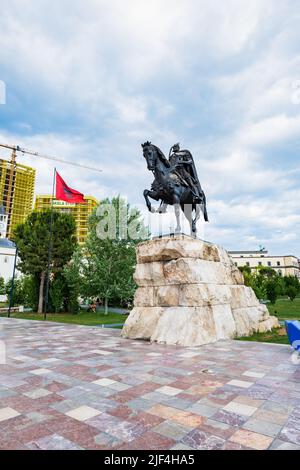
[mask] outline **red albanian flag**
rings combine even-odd
[[[69,187],[62,178],[59,174],[60,173],[56,172],[56,199],[75,204],[84,203],[85,203],[84,196],[83,194],[76,190]]]

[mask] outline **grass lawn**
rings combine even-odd
[[[268,309],[271,315],[276,315],[281,322],[287,319],[292,320],[300,320],[300,299],[298,296],[292,303],[288,298],[284,298],[278,299],[274,305],[268,303]],[[254,341],[276,343],[285,344],[289,344],[289,342],[286,333],[284,325],[283,328],[275,329],[270,332],[264,333],[257,333],[249,337],[235,338],[239,340]]]
[[[271,315],[273,315],[277,316],[280,320],[291,319],[300,319],[300,297],[298,297],[292,302],[287,298],[278,299],[274,305],[270,304],[268,304],[268,308]]]
[[[47,321],[66,323],[78,324],[85,325],[100,325],[104,324],[106,325],[111,324],[124,323],[128,315],[117,314],[110,311],[107,315],[100,311],[99,313],[81,312],[79,314],[75,315],[67,313],[47,314]],[[33,320],[44,320],[44,316],[36,313],[31,312],[29,313],[12,313],[10,317],[15,318]],[[0,316],[6,317],[6,314],[1,313]]]
[[[55,322],[79,324],[84,325],[104,325],[125,323],[127,316],[111,312],[107,315],[104,315],[104,312],[92,313],[87,313],[85,310],[76,315],[66,313],[52,314],[47,314],[47,320]],[[274,305],[268,304],[268,308],[271,315],[276,315],[282,322],[286,319],[300,319],[300,297],[298,297],[292,302],[286,298],[278,299]],[[285,329],[284,327],[279,329],[275,329],[270,332],[264,333],[257,333],[249,337],[235,338],[238,340],[255,341],[275,343],[288,344],[288,339],[286,335]],[[19,318],[33,320],[44,320],[43,315],[31,312],[29,313],[14,313],[10,316],[14,318]],[[1,313],[0,316],[6,316],[6,314]],[[121,328],[120,326],[115,328]]]
[[[289,344],[289,343],[284,326],[283,328],[277,329],[273,329],[272,331],[264,333],[256,333],[251,336],[247,337],[240,337],[236,338],[237,340],[246,341],[256,341],[261,342],[272,343]]]

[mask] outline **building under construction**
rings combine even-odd
[[[35,169],[18,163],[17,164],[13,158],[11,161],[0,159],[0,206],[2,206],[7,217],[6,237],[13,239],[13,230],[19,223],[23,223],[32,210],[34,199],[35,175]]]
[[[76,230],[77,240],[79,244],[83,244],[85,242],[88,230],[88,219],[94,209],[98,206],[99,202],[94,197],[90,196],[84,196],[85,203],[81,204],[75,204],[69,203],[59,200],[53,199],[53,208],[64,213],[71,213],[74,217],[76,224]],[[51,208],[52,196],[48,195],[37,195],[35,202],[35,210],[40,211]]]

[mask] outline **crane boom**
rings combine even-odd
[[[46,155],[20,147],[21,146],[16,146],[5,144],[1,144],[0,142],[0,147],[6,148],[12,150],[15,156],[16,152],[20,152],[24,154],[28,154],[34,156],[35,156],[49,160],[55,161],[63,163],[82,168],[85,168],[93,171],[102,172],[102,170],[97,168],[84,165],[79,163],[73,162],[68,161],[60,158]]]

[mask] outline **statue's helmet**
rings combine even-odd
[[[178,152],[180,149],[180,143],[179,142],[175,144],[174,144],[172,148],[172,149],[174,152]]]

